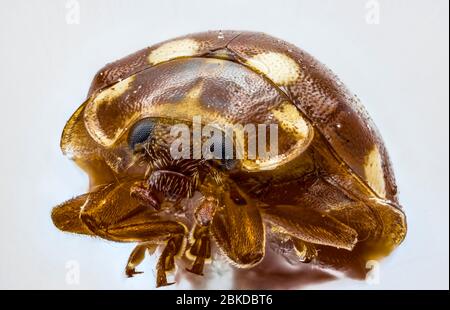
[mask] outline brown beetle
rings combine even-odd
[[[64,231],[95,236],[114,241],[138,243],[126,266],[127,275],[132,276],[147,251],[152,253],[160,246],[161,252],[157,267],[157,286],[168,285],[166,273],[190,259],[189,271],[201,275],[205,262],[222,254],[237,268],[251,268],[261,262],[270,247],[291,262],[308,262],[348,272],[357,276],[362,276],[367,261],[385,256],[401,243],[406,233],[406,220],[399,204],[394,176],[385,146],[376,128],[360,103],[331,72],[309,55],[295,46],[261,33],[225,31],[213,31],[190,35],[161,43],[109,64],[99,71],[92,82],[87,99],[68,121],[62,136],[61,147],[90,177],[90,192],[53,208],[52,219],[56,226]],[[274,124],[278,125],[278,154],[267,159],[232,159],[219,161],[200,159],[173,159],[168,149],[173,141],[169,133],[173,125],[182,123],[192,129],[192,118],[200,116],[203,123],[214,123],[219,125]]]

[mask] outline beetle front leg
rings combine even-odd
[[[131,254],[127,265],[126,272],[129,276],[135,273],[135,267],[142,261],[145,247],[152,249],[153,246],[166,245],[157,266],[158,270],[157,286],[168,285],[166,278],[166,273],[175,267],[174,260],[175,256],[181,253],[187,231],[186,227],[181,223],[175,221],[162,219],[160,215],[148,206],[144,206],[138,201],[130,198],[130,189],[135,183],[130,181],[122,183],[118,185],[109,185],[104,187],[93,193],[91,193],[82,208],[79,216],[84,225],[92,234],[108,240],[120,242],[136,242],[140,243],[137,247]]]
[[[145,257],[145,253],[147,252],[151,255],[156,251],[157,247],[157,245],[147,242],[145,242],[137,245],[130,255],[129,260],[128,260],[125,272],[128,277],[132,277],[137,274],[141,274],[143,272],[136,271],[136,267],[142,262]]]
[[[156,220],[148,219],[138,216],[132,222],[128,221],[105,227],[101,227],[88,219],[84,218],[89,228],[94,230],[96,234],[106,239],[129,242],[144,242],[144,244],[139,244],[131,254],[126,269],[126,273],[129,277],[136,273],[135,268],[143,259],[146,248],[152,250],[157,246],[165,243],[165,247],[159,259],[157,266],[157,287],[173,284],[167,282],[166,273],[172,271],[175,267],[175,257],[182,253],[185,237],[187,233],[186,227],[182,224],[174,221]]]
[[[53,208],[51,215],[52,220],[55,226],[62,231],[80,234],[93,235],[91,231],[84,225],[80,218],[80,213],[83,206],[88,198],[89,194],[85,194],[74,198],[63,203]]]

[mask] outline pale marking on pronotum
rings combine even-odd
[[[102,106],[106,104],[110,104],[114,99],[118,98],[126,92],[131,86],[136,77],[137,76],[133,75],[123,80],[104,90],[99,94],[91,101],[87,105],[84,113],[86,128],[91,136],[95,140],[101,144],[105,146],[109,146],[113,144],[116,140],[117,136],[110,137],[105,134],[103,130],[97,130],[102,128],[98,118],[98,111]]]

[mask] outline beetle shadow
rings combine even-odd
[[[241,269],[234,267],[231,268],[232,275],[232,289],[247,289],[252,290],[261,289],[265,290],[270,289],[280,290],[285,289],[300,289],[308,285],[318,284],[330,281],[337,280],[335,276],[319,268],[309,264],[299,263],[295,265],[290,264],[271,249],[267,249],[264,259],[256,266],[250,269]],[[183,261],[181,270],[176,277],[176,281],[187,280],[190,284],[192,289],[198,290],[204,289],[208,289],[208,283],[213,277],[213,273],[210,265],[205,265],[204,276],[198,276],[186,271],[190,263]]]
[[[253,268],[249,269],[239,269],[235,268],[234,275],[234,289],[248,289],[252,290],[261,289],[265,290],[270,289],[280,290],[287,289],[300,289],[308,285],[317,284],[335,280],[337,279],[335,276],[309,264],[300,263],[292,265],[271,250],[268,249],[262,262]]]

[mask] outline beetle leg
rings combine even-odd
[[[230,190],[224,192],[221,200],[223,207],[219,208],[215,213],[212,222],[211,231],[218,246],[227,257],[237,266],[243,268],[249,268],[258,264],[263,258],[265,254],[265,232],[261,216],[258,209],[246,195],[245,196],[235,184],[230,184]]]
[[[161,206],[160,205],[160,201],[161,199],[157,196],[155,192],[149,189],[144,183],[145,182],[139,182],[141,183],[136,183],[131,187],[130,192],[131,197],[135,198],[136,199],[141,203],[146,206],[152,207],[156,210],[160,210]]]
[[[96,235],[86,224],[83,220],[82,216],[89,213],[94,218],[98,218],[100,222],[111,223],[133,216],[135,213],[143,211],[146,207],[142,205],[141,201],[130,199],[130,190],[135,182],[128,181],[118,184],[109,184],[98,187],[95,191],[74,198],[54,208],[51,216],[55,226],[60,230],[74,233],[90,235]],[[108,207],[111,212],[103,212]]]
[[[157,266],[157,287],[166,286],[174,283],[167,283],[166,273],[171,271],[175,269],[175,258],[178,254],[182,252],[183,245],[184,241],[184,234],[174,237],[169,240],[160,257]]]
[[[294,245],[295,251],[297,256],[303,264],[304,263],[308,263],[310,262],[317,256],[318,252],[314,244],[306,242],[300,239],[296,238],[291,238]]]
[[[168,285],[166,278],[166,272],[171,271],[175,266],[174,260],[175,256],[181,253],[187,233],[186,227],[181,223],[174,221],[162,219],[159,214],[147,207],[141,205],[139,201],[130,198],[130,189],[135,182],[124,182],[118,185],[114,184],[104,186],[97,191],[89,195],[81,210],[79,217],[85,226],[95,235],[105,239],[120,242],[139,242],[143,243],[135,249],[131,255],[127,265],[126,271],[128,275],[132,275],[136,266],[143,258],[143,249],[144,245],[151,250],[153,246],[165,245],[157,266],[158,271],[157,280],[157,286]]]
[[[165,244],[165,247],[159,259],[157,266],[157,287],[169,285],[166,278],[166,273],[175,269],[175,265],[174,258],[182,252],[185,236],[187,232],[185,226],[179,222],[153,219],[148,219],[142,216],[138,215],[134,219],[108,226],[100,226],[92,219],[85,217],[84,218],[89,228],[96,232],[95,233],[103,238],[116,241],[131,242],[145,242],[145,245],[139,245],[131,254],[126,268],[126,272],[129,276],[135,274],[135,268],[143,259],[145,249],[153,250],[157,245]]]
[[[333,217],[323,212],[310,208],[302,206],[281,205],[271,206],[266,208],[262,208],[262,216],[265,221],[280,228],[290,235],[294,237],[310,243],[332,246],[338,248],[352,250],[358,240],[358,235],[355,230],[339,221]]]
[[[390,232],[392,227],[385,224],[395,223],[395,221],[384,223],[383,219],[396,214],[395,212],[387,212],[391,209],[376,205],[377,199],[365,202],[359,201],[357,197],[348,195],[343,189],[332,184],[326,175],[319,175],[308,185],[308,189],[291,198],[286,204],[291,204],[292,214],[284,214],[284,220],[278,219],[278,225],[274,225],[274,236],[280,236],[274,244],[275,249],[288,240],[287,248],[293,252],[281,253],[289,260],[294,253],[293,261],[308,259],[309,253],[314,253],[313,247],[317,255],[312,257],[315,264],[344,271],[350,276],[363,279],[366,273],[366,262],[373,259],[379,259],[393,249],[389,242],[396,237],[395,233],[390,236],[383,237],[384,231],[388,227]],[[305,208],[319,212],[327,217],[331,217],[351,228],[357,232],[358,242],[350,251],[344,247],[338,248],[332,244],[312,242],[299,236],[293,236],[292,231],[296,231],[291,224],[283,224],[296,219],[298,214],[302,214]],[[266,224],[271,224],[267,219],[270,207],[262,209]],[[306,220],[308,216],[303,216],[304,229],[313,229]],[[303,244],[298,244],[296,240],[300,240]],[[335,234],[340,235],[337,230]],[[322,236],[322,231],[318,230]],[[387,211],[380,214],[383,210]]]
[[[125,221],[110,225],[104,226],[99,225],[96,221],[88,216],[83,216],[83,220],[86,222],[88,227],[95,232],[95,234],[103,238],[116,241],[129,242],[144,242],[147,249],[153,250],[154,246],[165,244],[165,247],[161,255],[157,264],[157,287],[169,285],[166,278],[166,273],[175,269],[175,256],[181,253],[187,231],[183,224],[173,221],[168,221],[149,218],[145,213],[141,213],[132,218]],[[144,252],[144,248],[138,246],[131,255],[126,268],[126,272],[129,276],[135,273],[134,270],[138,263],[142,262]]]
[[[364,203],[368,208],[373,220],[377,221],[378,230],[377,233],[380,245],[387,245],[392,250],[402,242],[406,234],[406,218],[403,212],[395,202],[389,201],[384,198],[380,197],[360,178],[355,175],[350,175],[347,169],[342,165],[337,165],[333,164],[333,159],[328,147],[322,143],[315,146],[317,152],[315,152],[316,162],[320,162],[322,166],[320,171],[321,177],[329,186],[339,190],[346,195],[356,201]]]
[[[73,233],[89,235],[93,235],[91,231],[86,227],[80,219],[80,215],[81,209],[85,203],[87,198],[89,194],[85,194],[72,199],[60,205],[53,208],[51,216],[53,222],[56,227],[60,230]]]
[[[138,265],[142,262],[145,257],[145,253],[148,251],[150,255],[154,253],[156,250],[157,246],[158,245],[147,242],[143,242],[145,243],[138,244],[132,252],[127,263],[126,270],[125,272],[128,277],[132,277],[137,274],[143,273],[135,270]]]
[[[307,242],[306,242],[291,235],[289,235],[287,231],[277,226],[274,226],[266,222],[265,225],[267,225],[269,241],[270,246],[274,252],[279,254],[283,256],[288,262],[292,264],[303,263],[309,263],[313,261],[318,256],[319,252],[317,245]]]
[[[194,261],[191,268],[186,268],[187,271],[199,275],[203,275],[203,270],[205,262],[211,259],[211,241],[210,237],[211,231],[210,227],[215,213],[218,207],[218,202],[214,194],[209,190],[212,188],[204,187],[202,189],[202,197],[199,205],[196,207],[194,212],[195,224],[191,232],[191,245],[189,249],[186,253],[187,256]]]
[[[211,258],[211,249],[210,236],[209,238],[210,232],[210,227],[206,226],[196,225],[193,230],[192,236],[194,241],[187,254],[193,257],[195,257],[195,261],[190,269],[187,268],[187,271],[191,272],[198,275],[203,275],[203,271],[204,265],[206,260]]]

